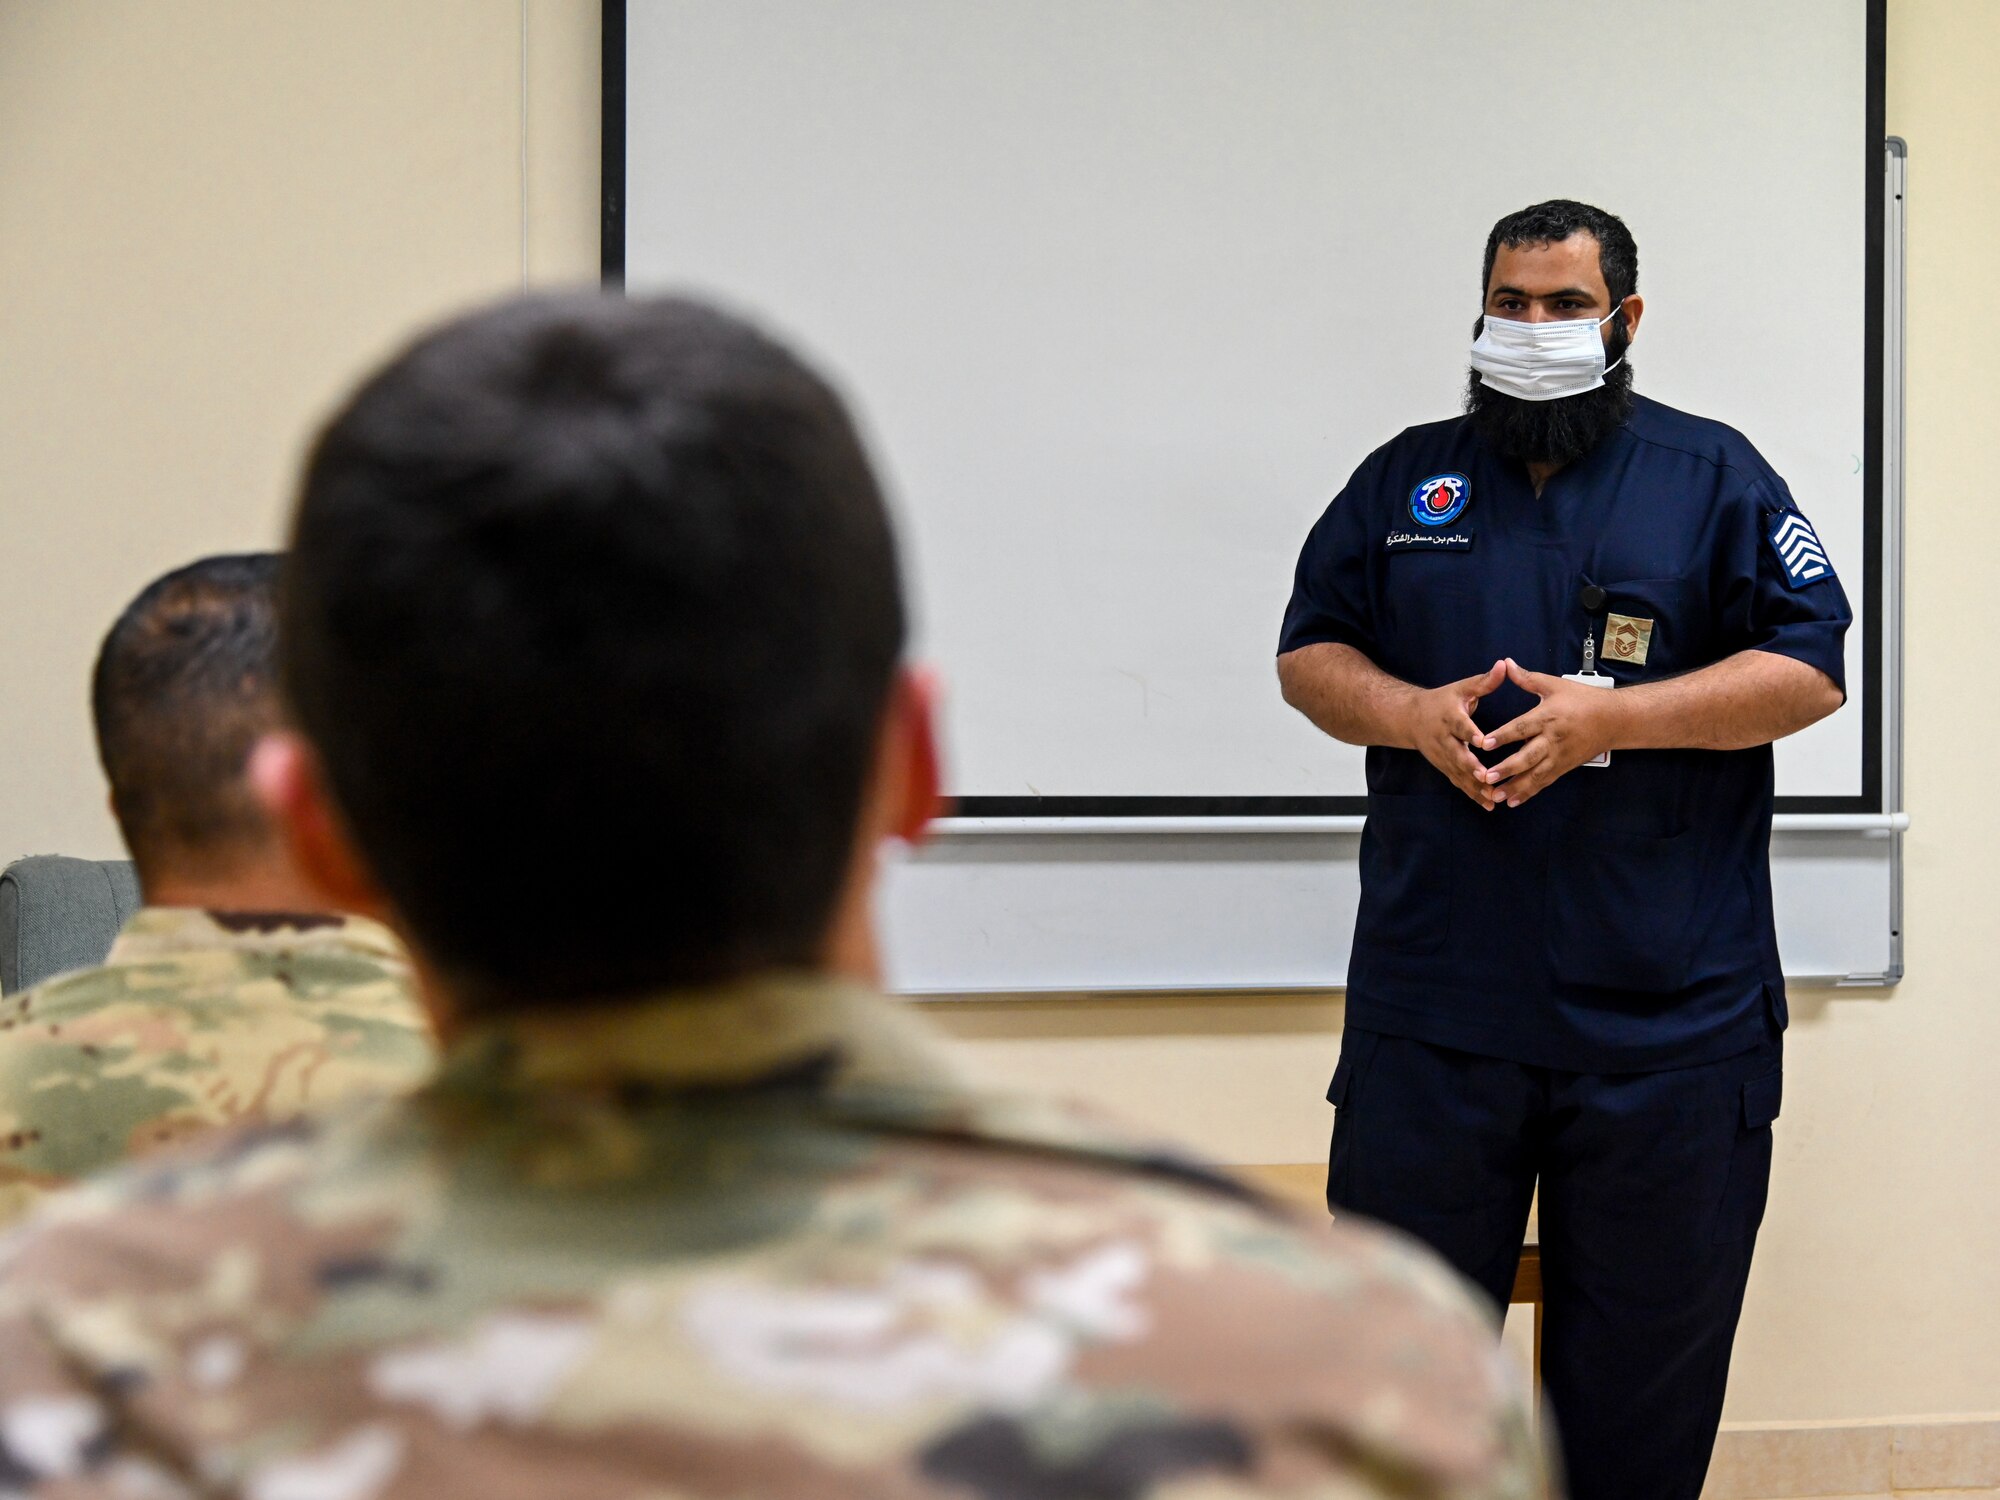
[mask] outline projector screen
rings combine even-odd
[[[1856,609],[1844,710],[1777,747],[1781,811],[1879,811],[1881,804],[1877,581],[1880,504],[1880,146],[1868,0],[1690,0],[1646,7],[1589,0],[1436,0],[1418,7],[1367,0],[634,0],[608,9],[606,262],[633,290],[694,289],[751,311],[834,373],[856,405],[898,508],[919,627],[918,651],[945,674],[953,788],[972,815],[1361,812],[1362,755],[1321,735],[1279,700],[1272,655],[1300,541],[1357,464],[1400,429],[1459,409],[1485,233],[1500,214],[1552,195],[1584,198],[1624,216],[1638,240],[1647,316],[1632,355],[1638,392],[1741,429],[1785,478],[1827,545]]]

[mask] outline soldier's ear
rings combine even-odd
[[[887,832],[912,845],[922,841],[931,822],[946,812],[937,724],[942,687],[935,673],[927,668],[907,667],[900,670],[890,690],[887,755],[891,758]]]
[[[265,735],[253,749],[247,767],[248,782],[301,878],[318,894],[327,909],[383,920],[389,915],[384,899],[331,796],[321,763],[309,743],[292,731],[282,730]]]

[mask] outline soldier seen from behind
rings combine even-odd
[[[279,723],[276,655],[278,556],[266,553],[208,557],[156,579],[128,606],[102,643],[91,686],[95,728],[113,813],[135,865],[144,905],[126,924],[101,967],[68,973],[0,1002],[0,1222],[12,1221],[46,1193],[78,1177],[242,1117],[275,1122],[357,1091],[406,1085],[426,1071],[433,1051],[409,986],[407,963],[391,934],[376,922],[333,914],[301,877],[248,785],[246,761],[255,742]]]
[[[73,1198],[15,1239],[0,1281],[0,1464],[29,1491],[338,1497],[910,1497],[1381,1496],[1492,1499],[1543,1495],[1546,1476],[1487,1316],[1427,1252],[1358,1224],[1305,1228],[1220,1173],[1047,1101],[993,1097],[956,1079],[919,1019],[882,998],[871,909],[883,843],[919,836],[939,799],[930,687],[904,663],[905,613],[887,511],[841,400],[790,352],[738,321],[684,300],[527,298],[445,325],[374,374],[321,434],[306,467],[287,579],[282,650],[297,729],[264,742],[257,783],[328,902],[379,913],[407,942],[448,1056],[422,1091],[278,1132],[248,1132]]]

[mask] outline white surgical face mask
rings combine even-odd
[[[1485,316],[1481,333],[1471,348],[1471,363],[1485,385],[1524,400],[1545,401],[1584,393],[1603,386],[1603,376],[1620,362],[1605,366],[1605,347],[1598,329],[1618,315],[1616,309],[1604,319],[1594,322],[1583,319],[1530,322]]]

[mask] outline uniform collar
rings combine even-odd
[[[881,995],[851,982],[814,974],[792,973],[758,977],[714,988],[666,991],[631,1000],[569,1004],[556,1011],[473,1023],[449,1052],[445,1080],[478,1087],[536,1089],[638,1082],[688,1091],[739,1088],[794,1079],[821,1087],[949,1090],[956,1080],[929,1028]]]
[[[766,976],[714,989],[670,991],[626,1001],[569,1006],[555,1013],[490,1021],[469,1028],[450,1050],[428,1097],[432,1104],[472,1101],[516,1126],[528,1121],[524,1152],[551,1152],[584,1115],[595,1121],[588,1138],[594,1151],[617,1136],[608,1123],[633,1102],[632,1092],[719,1100],[806,1094],[827,1122],[874,1131],[983,1142],[1044,1156],[1084,1160],[1190,1184],[1259,1205],[1262,1196],[1181,1152],[1059,1099],[991,1094],[964,1084],[932,1029],[910,1009],[860,985],[824,976],[795,973]]]
[[[187,907],[147,906],[137,910],[120,931],[106,959],[106,965],[142,963],[194,951],[225,949],[235,952],[269,952],[336,951],[361,954],[401,963],[404,951],[386,927],[363,917],[310,913],[222,911]]]

